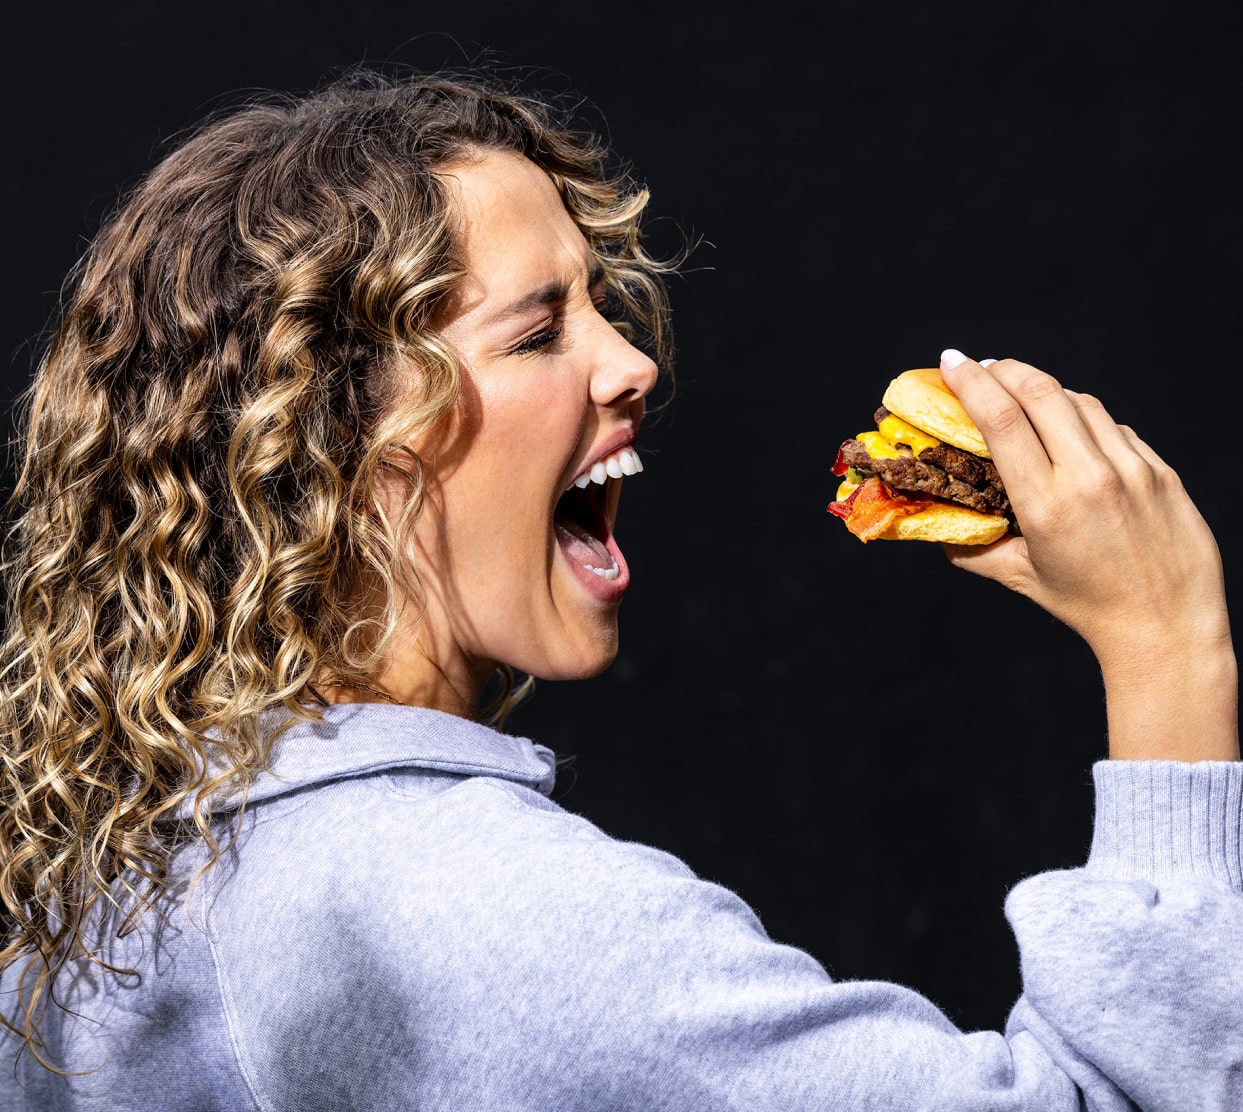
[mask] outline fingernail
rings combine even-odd
[[[987,367],[997,362],[997,360],[993,358],[987,358],[980,361],[980,365],[983,367]]]
[[[942,368],[953,369],[964,362],[968,361],[968,357],[956,349],[951,348],[943,351],[940,358]]]

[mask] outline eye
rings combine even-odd
[[[593,299],[593,306],[597,314],[607,322],[620,335],[629,342],[634,343],[634,329],[625,308],[620,299],[611,289],[607,293]]]
[[[537,333],[520,342],[513,350],[515,354],[525,354],[540,351],[549,347],[561,336],[563,329],[561,325],[555,325],[547,330]]]
[[[626,316],[624,307],[615,291],[610,288],[592,298],[593,306],[598,314],[615,326],[624,321]]]

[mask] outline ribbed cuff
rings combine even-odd
[[[1243,890],[1243,763],[1206,761],[1192,764],[1168,761],[1104,761],[1094,765],[1096,812],[1093,840],[1087,870],[1094,874],[1116,878],[1158,880],[1192,876],[1213,877]]]

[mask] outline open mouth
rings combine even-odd
[[[554,527],[558,541],[568,560],[605,581],[617,580],[621,572],[616,545],[613,541],[609,505],[615,505],[611,489],[623,476],[635,474],[642,470],[642,465],[632,447],[626,446],[598,461],[580,475],[557,502],[554,513]]]

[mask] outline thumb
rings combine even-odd
[[[986,546],[945,544],[941,547],[954,566],[995,581],[1012,590],[1031,598],[1033,576],[1026,540],[1019,536],[1008,536]]]

